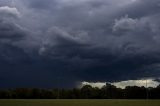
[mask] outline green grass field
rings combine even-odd
[[[0,100],[0,106],[160,106],[160,100]]]

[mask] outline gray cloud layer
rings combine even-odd
[[[46,87],[59,86],[63,87],[73,86],[78,81],[112,81],[132,79],[137,79],[147,77],[159,78],[160,73],[159,71],[160,55],[159,57],[160,47],[159,49],[160,38],[159,33],[160,24],[159,17],[160,19],[159,8],[160,10],[159,0],[98,0],[80,0],[82,1],[68,0],[14,0],[14,4],[15,8],[11,8],[10,2],[6,2],[0,1],[2,5],[0,8],[0,41],[1,45],[0,58],[4,58],[0,62],[3,65],[0,78],[2,81],[6,81],[6,84],[1,86],[23,86],[23,82],[25,86],[41,86]],[[11,84],[11,80],[20,84]],[[11,79],[6,78],[8,72]],[[28,80],[29,75],[32,81]],[[23,81],[19,82],[22,77]],[[11,68],[7,66],[13,66]]]

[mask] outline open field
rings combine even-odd
[[[48,100],[50,99],[44,100],[17,100],[19,99],[13,100],[9,100],[3,99],[5,100],[0,100],[0,106],[160,106],[160,100]]]

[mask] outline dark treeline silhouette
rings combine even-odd
[[[114,86],[109,84],[105,84],[107,85],[101,88],[91,87],[90,85],[86,85],[84,86],[80,89],[42,89],[36,89],[20,88],[16,89],[0,90],[0,99],[148,99],[160,99],[160,86],[159,86],[155,88],[148,88],[146,89],[145,87],[129,86],[124,89],[118,88],[117,88]]]

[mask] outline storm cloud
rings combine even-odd
[[[1,66],[0,71],[0,79],[1,87],[71,87],[76,86],[77,82],[90,81],[103,81],[101,82],[141,79],[146,77],[156,79],[160,77],[160,50],[159,46],[160,42],[160,0],[98,0],[78,0],[80,1],[71,0],[13,0],[13,2],[9,1],[0,1],[0,49],[0,62]]]

